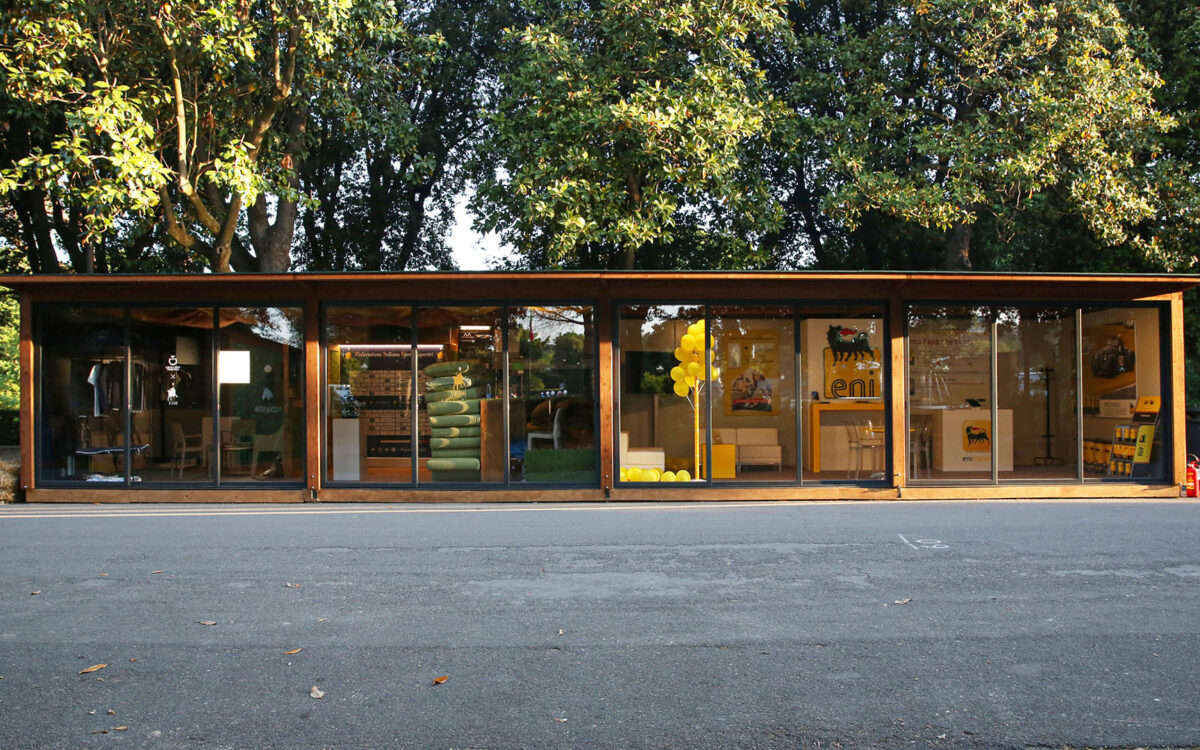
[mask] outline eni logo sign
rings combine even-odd
[[[984,420],[963,422],[963,450],[967,452],[990,452],[990,421]]]
[[[877,398],[882,395],[881,378],[881,351],[871,346],[868,332],[839,325],[830,325],[826,335],[828,346],[824,350],[824,399],[856,398]]]

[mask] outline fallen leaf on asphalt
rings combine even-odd
[[[80,671],[79,674],[85,674],[92,673],[107,667],[107,663],[101,663],[92,666]]]
[[[131,662],[135,662],[139,659],[135,658],[130,658],[129,661]]]
[[[109,715],[115,716],[115,712],[111,710],[108,710],[107,713]]]
[[[94,710],[92,710],[87,713],[90,715],[95,715],[96,711]]]
[[[164,570],[154,570],[156,571],[151,571],[151,575],[157,574],[161,574],[165,572]]]
[[[564,718],[555,718],[554,721],[562,723],[566,723],[568,719]]]
[[[559,629],[558,632],[558,636],[562,636],[564,635],[564,631],[561,629]]]
[[[92,734],[107,734],[109,730],[105,729],[100,729],[102,730],[97,730],[90,733]]]
[[[317,686],[313,686],[310,691],[310,697],[315,699],[319,699],[324,697],[325,693],[318,688]]]
[[[319,618],[318,617],[317,622],[323,622],[327,621],[327,618]]]
[[[206,626],[213,626],[217,624],[215,621],[198,621],[198,625],[199,624]]]
[[[448,681],[448,675],[444,675],[434,679],[432,685],[439,685],[444,683]]]
[[[303,649],[301,648],[295,648],[297,649],[290,650],[285,652],[286,655],[290,655],[298,653]]]
[[[912,600],[911,598],[907,598],[903,599],[894,601],[894,604],[899,605],[905,605],[909,604]]]
[[[99,576],[97,577],[107,577],[110,575],[107,573],[101,573],[97,575]]]
[[[293,584],[289,582],[285,582],[285,587],[288,588],[300,588],[300,584]]]
[[[121,725],[123,726],[119,726],[112,728],[116,731],[126,731],[130,728],[126,725]]]

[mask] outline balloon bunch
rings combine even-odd
[[[677,396],[690,399],[694,410],[698,404],[690,397],[700,393],[708,377],[704,361],[705,343],[705,326],[703,320],[690,325],[686,333],[682,335],[678,346],[673,353],[680,364],[670,369],[670,376],[674,382],[673,389]],[[710,362],[715,358],[715,339],[709,335],[708,357]],[[711,368],[711,376],[714,380],[719,377],[720,371],[714,364]]]

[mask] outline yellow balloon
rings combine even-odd
[[[694,388],[697,383],[697,379],[692,376],[686,376],[683,381],[678,381],[685,384],[690,388]]]
[[[693,377],[698,377],[703,370],[702,366],[697,362],[689,362],[686,367],[686,374]]]
[[[720,368],[713,366],[711,369],[711,376],[714,380],[720,378]]]
[[[676,380],[673,386],[674,393],[680,397],[685,397],[688,395],[689,389],[688,385],[682,380]]]
[[[684,470],[681,470],[675,473],[675,481],[679,481],[684,482],[691,481],[691,477],[688,471]]]
[[[680,348],[686,351],[694,350],[696,343],[692,335],[688,334],[684,334],[680,340]]]
[[[641,481],[642,470],[638,467],[630,467],[627,473],[628,481]]]
[[[683,362],[689,361],[691,358],[691,353],[686,351],[681,347],[675,349],[674,354],[675,357],[678,361]]]
[[[702,336],[704,330],[704,326],[703,321],[699,321],[688,326],[688,333],[694,336],[698,335]]]
[[[678,381],[682,379],[686,374],[683,368],[679,366],[674,366],[670,371],[670,376],[673,381]]]
[[[676,476],[675,472],[670,471],[666,471],[661,474],[660,481],[665,482],[673,482],[676,480]]]
[[[622,467],[619,474],[621,482],[629,481],[628,474],[628,469]]]

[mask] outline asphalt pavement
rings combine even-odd
[[[1193,502],[978,502],[529,505],[0,506],[0,748],[911,748],[1200,747],[1200,504]]]

